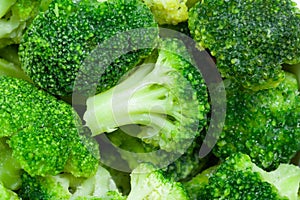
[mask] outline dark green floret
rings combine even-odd
[[[212,151],[219,157],[225,158],[237,152],[242,152],[250,156],[253,162],[264,169],[276,169],[280,163],[288,163],[296,152],[300,150],[300,131],[299,127],[300,117],[300,97],[296,77],[292,74],[286,72],[285,79],[276,88],[271,89],[256,91],[242,89],[234,83],[228,84],[226,88],[227,92],[227,108],[225,124],[224,128],[216,145]]]
[[[32,176],[39,175],[43,176],[48,175],[54,175],[63,171],[67,161],[71,163],[74,156],[77,162],[85,163],[87,166],[83,169],[90,169],[83,172],[81,168],[77,169],[82,173],[78,174],[74,173],[74,175],[80,176],[83,174],[91,174],[95,172],[99,159],[97,151],[91,152],[97,147],[91,148],[85,144],[80,135],[83,134],[82,124],[77,114],[71,106],[63,101],[57,99],[44,91],[38,89],[29,82],[19,79],[4,76],[0,76],[0,100],[1,104],[0,115],[0,130],[1,128],[0,138],[7,137],[7,142],[12,150],[12,157],[19,162],[22,168]],[[69,164],[74,168],[81,167],[76,164]],[[77,156],[79,153],[87,156]]]
[[[80,76],[79,84],[84,83],[84,86],[77,86],[76,91],[81,92],[89,89],[90,85],[98,85],[98,91],[103,91],[116,84],[120,77],[130,69],[136,65],[141,59],[150,54],[156,43],[158,36],[157,24],[149,8],[138,0],[111,0],[100,2],[93,0],[72,1],[70,0],[54,0],[50,5],[48,10],[39,14],[35,19],[24,35],[20,48],[20,56],[23,69],[39,87],[43,88],[53,94],[63,96],[71,95],[73,93],[75,81],[79,72]],[[104,54],[108,60],[101,58],[97,61],[102,64],[92,62],[92,67],[88,64],[84,64],[87,57],[100,45],[106,40],[110,40],[99,51]],[[133,33],[127,33],[137,29],[142,29]]]
[[[275,171],[267,172],[252,163],[250,157],[245,154],[238,153],[229,157],[224,162],[217,166],[215,166],[194,177],[189,183],[185,184],[188,193],[192,199],[201,199],[205,200],[218,199],[233,199],[237,200],[248,199],[265,200],[263,199],[276,200],[298,200],[298,192],[300,180],[300,167],[288,164],[281,164]]]
[[[206,124],[207,116],[206,116],[209,109],[208,100],[208,96],[205,83],[200,72],[194,65],[189,62],[190,58],[186,58],[184,54],[179,53],[186,49],[184,45],[181,41],[174,39],[163,39],[158,50],[158,56],[153,63],[146,62],[139,66],[129,75],[121,80],[119,84],[108,90],[88,98],[87,103],[87,109],[83,117],[87,125],[91,130],[93,135],[98,135],[104,133],[109,133],[125,126],[130,127],[129,133],[156,149],[162,150],[168,152],[183,154],[195,138],[200,135],[200,132]]]
[[[250,89],[257,90],[276,87],[284,78],[284,74],[282,67],[282,63],[293,64],[298,63],[300,58],[300,21],[299,10],[296,5],[292,0],[285,0],[281,1],[275,0],[261,0],[249,1],[233,0],[229,1],[211,0],[207,0],[196,3],[190,10],[189,15],[189,26],[192,36],[202,47],[207,48],[216,59],[217,65],[223,77],[237,80],[243,86]]]

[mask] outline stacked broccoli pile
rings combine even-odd
[[[0,74],[0,199],[45,200],[126,200],[133,200],[244,199],[299,200],[300,160],[300,12],[297,2],[290,0],[254,0],[250,1],[234,0],[230,1],[214,0],[67,0],[3,0],[0,7]],[[207,150],[207,155],[202,157],[203,150]],[[215,119],[224,115],[224,120]],[[226,97],[219,92],[226,91]]]

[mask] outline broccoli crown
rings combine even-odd
[[[116,186],[109,173],[104,167],[98,166],[97,171],[94,175],[86,178],[79,178],[67,173],[63,173],[55,176],[49,176],[43,177],[37,176],[33,177],[26,173],[22,174],[22,185],[20,190],[18,193],[21,198],[25,200],[51,200],[55,199],[62,200],[88,200],[121,199],[126,199],[118,191]]]
[[[183,187],[180,183],[167,179],[163,174],[163,172],[157,169],[153,165],[146,163],[142,163],[136,168],[132,171],[131,176],[131,190],[129,194],[127,199],[130,200],[135,199],[133,200],[150,199],[178,199],[182,200],[189,199]]]
[[[121,127],[128,125],[132,125],[134,131],[130,134],[142,140],[143,142],[163,151],[182,154],[195,138],[199,136],[200,132],[206,124],[206,116],[209,109],[208,100],[208,96],[205,83],[199,70],[192,65],[184,55],[178,55],[177,52],[181,52],[185,47],[183,43],[179,40],[173,39],[162,40],[156,63],[144,63],[138,67],[127,77],[116,86],[104,92],[88,98],[87,103],[87,109],[83,117],[93,134],[96,135],[107,132],[111,132]]]
[[[9,189],[7,189],[0,181],[0,199],[7,200],[18,200],[20,199],[16,193]]]
[[[283,164],[284,165],[272,172],[267,172],[256,166],[251,160],[249,156],[245,154],[238,153],[228,158],[215,169],[214,169],[206,175],[208,178],[199,179],[198,186],[199,191],[197,199],[269,199],[276,200],[283,199],[296,200],[299,186],[300,169],[296,166]],[[288,170],[291,175],[287,177],[282,176],[282,174],[287,172]]]
[[[212,55],[216,57],[217,65],[223,77],[235,79],[239,81],[243,86],[255,90],[271,88],[277,85],[284,77],[281,64],[286,63],[292,64],[299,62],[300,54],[299,42],[300,30],[300,17],[297,13],[299,12],[292,0],[277,1],[271,0],[242,1],[240,0],[227,1],[211,0],[206,0],[198,3],[190,10],[189,17],[189,28],[194,39],[203,47],[209,49]]]
[[[227,107],[226,118],[224,128],[216,145],[212,151],[219,157],[224,158],[236,152],[242,152],[249,155],[254,163],[265,169],[272,169],[277,168],[280,163],[288,163],[293,156],[300,148],[300,129],[295,127],[299,126],[300,114],[300,99],[296,77],[292,74],[286,72],[286,77],[282,83],[276,88],[257,91],[245,90],[241,89],[233,82],[226,88],[227,92]]]
[[[51,0],[2,0],[0,8],[0,27],[2,27],[0,33],[0,48],[13,44],[19,44],[25,29],[30,23],[33,18],[37,15],[39,11],[45,9]]]
[[[162,0],[143,0],[145,3],[151,10],[154,16],[156,21],[161,25],[166,24],[170,24],[177,25],[178,23],[186,21],[188,18],[188,8],[186,4],[187,0],[180,0],[182,1],[174,0],[170,0],[166,1]]]
[[[71,106],[63,101],[57,99],[44,91],[38,89],[34,86],[26,81],[10,77],[2,76],[0,79],[0,100],[1,104],[0,115],[0,126],[1,130],[0,137],[8,137],[7,141],[12,151],[13,157],[20,162],[21,167],[31,175],[53,175],[62,171],[72,151],[78,151],[76,145],[79,145],[79,135],[81,132],[81,121]]]
[[[75,2],[71,0],[53,0],[47,11],[39,14],[34,20],[24,35],[20,48],[20,56],[23,69],[37,85],[56,95],[66,96],[73,94],[74,84],[78,75],[81,83],[87,81],[87,85],[91,85],[98,84],[98,90],[101,91],[106,89],[117,83],[120,77],[137,63],[143,57],[150,53],[156,42],[158,35],[157,25],[151,12],[143,3],[138,0],[111,0],[102,2],[92,1],[84,1]],[[112,37],[116,37],[107,44],[101,52],[107,54],[109,59],[117,52],[122,52],[122,55],[114,60],[105,62],[103,57],[97,60],[105,66],[99,68],[99,63],[84,64],[86,59],[97,46]],[[139,34],[129,34],[125,31],[142,28]],[[89,89],[79,86],[75,89],[80,91]],[[138,46],[144,44],[144,49],[139,50]]]

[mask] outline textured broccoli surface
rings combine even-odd
[[[157,169],[152,165],[147,163],[143,163],[133,170],[131,174],[131,190],[128,196],[128,200],[148,200],[171,199],[176,199],[185,200],[189,199],[186,193],[181,184],[168,179],[164,177],[163,172]]]
[[[189,25],[193,38],[203,47],[209,49],[211,53],[216,59],[217,65],[223,77],[237,80],[242,86],[256,90],[276,87],[284,78],[284,74],[282,67],[282,63],[294,64],[299,62],[300,54],[299,42],[300,30],[300,21],[299,10],[291,0],[278,1],[270,0],[243,1],[239,0],[227,1],[213,0],[207,0],[196,3],[189,11]]]
[[[298,127],[300,120],[300,99],[296,77],[292,74],[286,73],[285,78],[279,86],[273,89],[260,90],[256,92],[251,90],[245,90],[240,88],[234,83],[229,84],[226,88],[227,92],[227,107],[226,118],[224,128],[216,145],[212,151],[221,158],[225,158],[230,155],[237,152],[242,152],[249,155],[254,163],[265,169],[272,169],[277,168],[280,163],[288,163],[295,153],[300,150],[300,131]]]
[[[89,88],[92,85],[98,85],[98,91],[102,91],[117,83],[120,77],[139,62],[144,57],[148,55],[155,46],[158,35],[157,25],[149,8],[142,2],[138,0],[111,0],[100,2],[93,0],[89,1],[53,0],[47,11],[39,14],[34,20],[24,35],[20,48],[20,58],[24,71],[30,76],[34,83],[53,94],[63,96],[72,95],[76,78],[80,80],[76,91],[80,92],[88,90],[85,86]],[[94,56],[88,62],[84,62],[95,49],[104,42],[104,49],[97,49],[107,56],[97,59],[100,64],[94,62]],[[141,29],[131,34],[127,32],[137,29]],[[117,58],[113,59],[118,52],[121,54]],[[82,87],[81,83],[87,83]],[[110,41],[105,44],[106,39]],[[95,56],[99,55],[96,51]],[[92,66],[88,65],[91,61]]]
[[[54,175],[62,171],[67,161],[73,158],[69,155],[76,154],[89,155],[91,156],[77,156],[76,162],[87,164],[86,168],[94,168],[94,171],[87,171],[84,173],[94,173],[97,167],[97,163],[99,158],[92,153],[92,148],[88,148],[80,138],[80,134],[82,133],[81,122],[77,114],[69,104],[57,99],[44,91],[38,89],[30,83],[23,80],[5,76],[0,76],[0,100],[1,104],[0,115],[0,127],[1,129],[0,138],[4,137],[8,138],[7,142],[12,150],[13,157],[20,163],[21,167],[31,175]]]
[[[131,134],[135,137],[139,138],[145,143],[150,145],[155,148],[168,152],[183,154],[195,138],[200,135],[200,132],[206,124],[209,107],[206,86],[199,70],[191,64],[182,52],[186,52],[185,46],[180,40],[172,39],[164,39],[161,43],[157,58],[154,63],[144,63],[138,67],[127,77],[116,86],[111,89],[88,98],[87,103],[87,109],[83,117],[87,125],[91,130],[94,136],[103,133],[108,133],[125,126],[131,126]]]
[[[235,200],[244,199],[264,199],[277,200],[282,199],[297,200],[300,178],[300,168],[297,166],[286,164],[281,164],[275,171],[267,172],[257,166],[253,163],[248,155],[240,153],[238,153],[231,156],[224,162],[219,165],[205,171],[197,176],[185,185],[188,193],[191,197],[191,199],[237,199]]]
[[[154,16],[156,21],[161,25],[166,24],[171,24],[176,25],[181,22],[187,21],[188,17],[188,8],[186,4],[187,0],[143,0],[145,3],[151,10]]]
[[[21,198],[25,200],[51,200],[55,199],[60,200],[93,200],[102,200],[106,199],[117,200],[125,200],[125,198],[122,194],[118,192],[117,188],[109,173],[104,167],[98,166],[96,174],[86,178],[81,178],[75,177],[70,174],[65,173],[54,176],[50,176],[42,177],[39,176],[33,177],[26,173],[22,175],[22,187],[18,193]]]

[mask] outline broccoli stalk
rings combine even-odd
[[[16,193],[13,191],[4,187],[4,186],[0,181],[0,199],[2,199],[7,200],[5,199],[12,200],[20,200],[20,199],[17,194],[18,193]]]
[[[217,166],[214,166],[202,172],[189,182],[185,184],[187,191],[191,197],[196,197],[194,199],[248,199],[268,199],[277,200],[281,199],[298,200],[298,192],[300,180],[300,167],[288,164],[281,164],[276,170],[269,172],[263,170],[253,163],[248,155],[240,153],[237,153],[227,158],[224,162]]]
[[[87,99],[87,109],[83,117],[94,136],[103,133],[108,133],[127,125],[133,125],[138,130],[130,134],[139,138],[145,143],[168,152],[178,152],[182,154],[195,137],[199,136],[200,132],[206,123],[206,116],[208,109],[208,104],[206,87],[203,79],[199,71],[189,62],[185,58],[177,55],[175,50],[185,48],[183,44],[177,40],[167,39],[162,42],[156,63],[145,63],[136,68],[131,74],[114,87],[104,92],[98,94]]]

